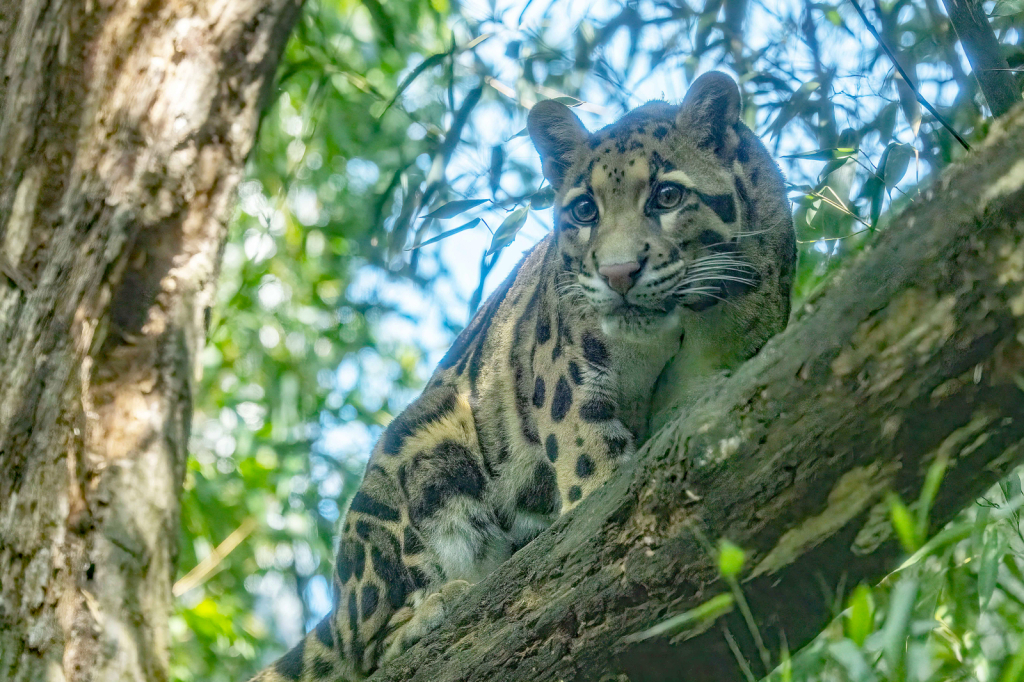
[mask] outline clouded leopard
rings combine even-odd
[[[529,252],[461,333],[420,396],[385,429],[371,456],[363,481],[346,514],[336,558],[333,610],[302,642],[256,678],[262,682],[360,680],[441,622],[451,601],[600,486],[647,435],[656,383],[673,395],[747,359],[787,323],[795,254],[793,226],[781,174],[761,142],[740,120],[740,93],[730,77],[710,72],[694,81],[681,106],[652,101],[596,133],[589,133],[570,109],[554,101],[541,101],[530,111],[528,128],[542,159],[544,176],[556,190],[553,233]]]

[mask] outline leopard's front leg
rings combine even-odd
[[[634,436],[621,420],[616,385],[606,340],[596,331],[583,329],[578,338],[572,338],[564,328],[551,350],[540,346],[534,353],[534,382],[533,399],[539,432],[545,455],[554,467],[563,513],[572,509],[585,497],[598,488],[611,476],[621,461],[632,455],[635,449]]]

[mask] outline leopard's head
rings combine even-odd
[[[740,240],[749,234],[736,160],[746,128],[740,120],[740,93],[734,81],[723,73],[711,72],[695,80],[680,106],[654,101],[632,111],[613,124],[591,135],[568,106],[550,100],[537,103],[529,114],[528,129],[541,157],[544,175],[557,192],[554,207],[555,238],[564,270],[558,277],[563,293],[585,297],[597,312],[607,333],[643,333],[657,326],[677,324],[683,311],[701,311],[757,285],[758,273],[745,256]]]

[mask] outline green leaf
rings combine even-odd
[[[498,251],[512,242],[518,232],[525,223],[529,212],[529,205],[521,205],[508,214],[494,234],[487,255]]]
[[[1012,16],[1024,12],[1024,0],[999,0],[996,4],[990,16],[996,17]]]
[[[628,643],[638,642],[658,636],[675,634],[681,631],[688,630],[692,626],[700,626],[708,622],[713,621],[731,611],[735,602],[733,595],[729,593],[721,593],[692,609],[668,619],[646,630],[623,637],[623,642]]]
[[[530,199],[530,208],[534,210],[542,210],[548,208],[553,204],[555,196],[555,189],[549,185],[534,193]]]
[[[472,49],[483,42],[496,35],[492,32],[490,33],[485,33],[475,38],[465,45],[460,48],[461,51],[466,51]]]
[[[879,132],[881,143],[888,143],[892,138],[895,128],[899,106],[898,102],[892,102],[883,107],[875,121],[874,126]]]
[[[726,578],[734,578],[739,575],[742,570],[745,560],[745,553],[743,549],[728,540],[723,538],[719,542],[719,551],[718,556],[719,570],[721,575]]]
[[[791,155],[783,156],[780,158],[789,158],[811,160],[824,160],[847,159],[858,151],[854,148],[826,148],[803,152]]]
[[[905,551],[910,554],[916,551],[919,545],[912,514],[896,493],[891,492],[887,496],[892,524]]]
[[[475,227],[482,222],[481,218],[476,218],[464,224],[435,236],[415,246],[407,248],[406,250],[413,250],[435,243],[460,232],[471,229]]]
[[[832,659],[846,671],[848,678],[853,682],[865,682],[876,679],[861,649],[849,638],[828,644],[828,652]]]
[[[986,609],[994,593],[997,581],[999,565],[1006,550],[1007,536],[993,528],[986,533],[986,538],[978,569],[978,592],[980,609]]]
[[[1003,670],[999,677],[999,682],[1024,682],[1024,647],[1020,647],[1016,653],[1006,662]]]
[[[571,108],[579,106],[584,103],[583,101],[570,96],[559,96],[552,98],[552,101],[558,102],[567,106]]]
[[[909,166],[910,161],[915,155],[915,149],[910,145],[899,143],[891,143],[885,153],[884,171],[880,166],[879,172],[882,176],[887,189],[891,190],[902,180]]]
[[[827,177],[844,166],[848,163],[848,158],[838,158],[830,161],[824,167],[819,175],[819,182],[824,182]]]
[[[394,95],[389,99],[378,117],[382,116],[397,100],[401,95],[412,83],[416,78],[428,69],[441,64],[444,60],[450,56],[449,51],[432,55],[416,66],[402,81],[398,86]]]
[[[918,502],[917,514],[916,537],[923,539],[927,537],[929,528],[929,516],[932,505],[936,497],[948,464],[948,455],[941,453],[929,467]]]
[[[871,588],[862,582],[855,589],[848,602],[848,610],[846,614],[846,625],[845,630],[847,637],[859,646],[863,646],[864,642],[874,629],[874,609]]]
[[[897,670],[902,660],[911,616],[916,600],[918,588],[917,580],[912,578],[902,578],[892,590],[885,622],[880,634],[883,654],[890,670]]]
[[[472,200],[458,200],[449,202],[435,209],[430,213],[424,216],[425,219],[433,218],[436,219],[449,219],[477,206],[487,202],[487,199],[474,199]]]

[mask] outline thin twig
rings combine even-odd
[[[241,525],[225,538],[206,558],[201,561],[187,574],[173,585],[172,594],[177,597],[200,585],[213,574],[224,559],[246,539],[256,526],[256,520],[250,517],[244,520]]]
[[[727,626],[723,626],[723,634],[732,653],[744,676],[748,682],[756,682],[756,679],[752,672],[748,663],[742,653],[739,647]]]
[[[960,135],[920,93],[913,81],[897,60],[894,54],[888,47],[867,17],[858,0],[850,0],[855,9],[869,31],[892,62],[906,83],[914,92],[918,101],[946,128],[967,151],[971,150],[970,146]]]

